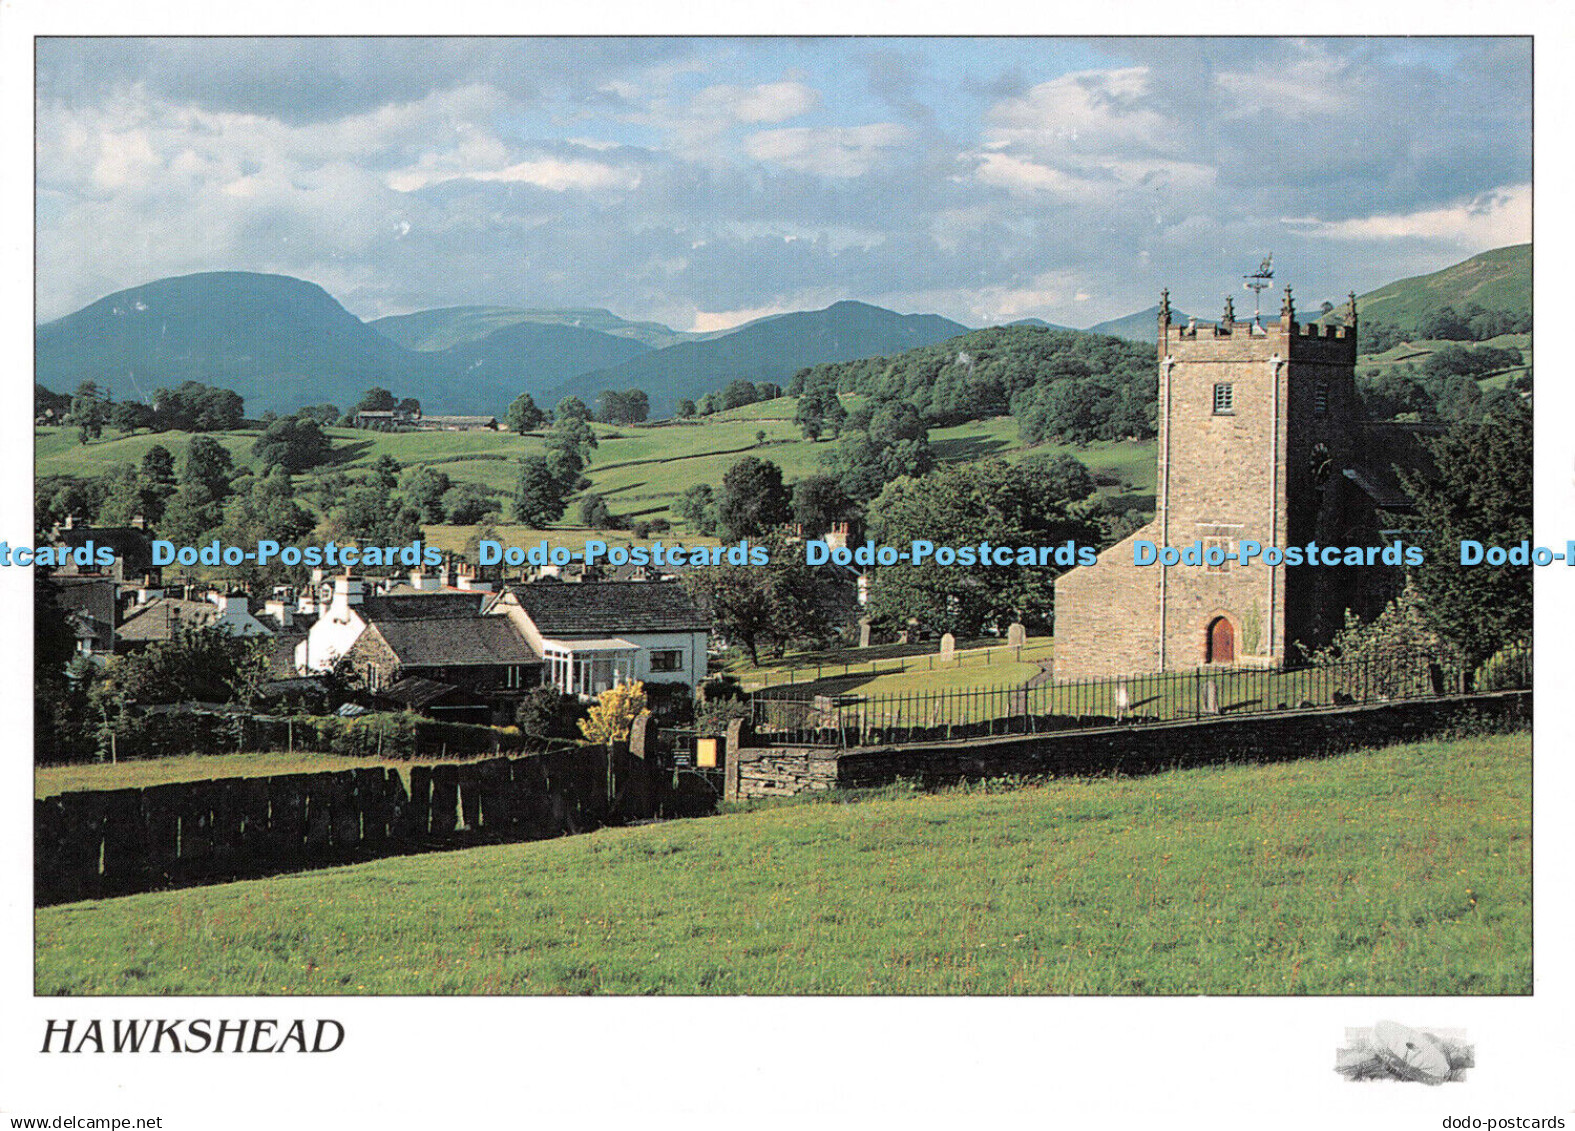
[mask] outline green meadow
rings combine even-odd
[[[833,441],[806,441],[793,421],[797,398],[784,397],[689,421],[665,421],[635,426],[594,425],[599,439],[586,472],[593,492],[605,495],[613,512],[625,518],[672,519],[671,506],[689,488],[702,483],[717,489],[731,464],[747,455],[778,463],[787,482],[824,471],[823,458],[835,448]],[[379,456],[392,456],[404,467],[433,466],[459,483],[475,483],[496,494],[505,516],[516,485],[520,457],[545,452],[541,434],[517,435],[506,431],[387,433],[331,427],[334,461],[295,478],[304,495],[329,474],[342,471],[353,479],[366,475]],[[1068,452],[1082,460],[1101,483],[1101,491],[1139,509],[1151,510],[1155,477],[1154,442],[1095,443],[1086,447],[1043,445],[1029,450],[1019,443],[1015,418],[1002,417],[930,431],[932,449],[939,462],[965,462],[996,455],[1009,460]],[[37,476],[101,476],[121,464],[136,463],[157,443],[181,457],[191,436],[180,432],[122,434],[112,431],[84,446],[68,427],[35,428],[35,459]],[[258,430],[211,434],[230,451],[237,465],[258,470],[251,454]],[[460,549],[471,532],[438,527],[432,540],[445,548]],[[566,530],[581,538],[601,534],[577,526],[574,506],[554,530],[560,540]],[[508,533],[526,539],[544,532],[513,528]],[[845,397],[852,408],[863,398]]]
[[[1531,755],[1529,734],[1422,743],[1293,763],[1174,771],[1147,777],[990,784],[923,795],[896,787],[861,796],[838,795],[549,841],[439,853],[252,881],[47,908],[36,912],[36,991],[41,994],[1299,994],[1523,994],[1531,992]]]

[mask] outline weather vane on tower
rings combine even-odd
[[[1262,291],[1269,288],[1273,279],[1272,252],[1264,259],[1255,273],[1244,277],[1244,288],[1254,291],[1254,322],[1261,322],[1260,298]]]

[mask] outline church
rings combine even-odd
[[[1434,426],[1367,422],[1356,391],[1357,317],[1354,293],[1337,321],[1298,323],[1289,286],[1277,322],[1236,319],[1230,298],[1218,324],[1175,324],[1164,292],[1158,316],[1158,471],[1154,521],[1100,554],[1097,563],[1067,572],[1055,582],[1055,678],[1066,679],[1190,670],[1205,666],[1279,668],[1327,642],[1343,624],[1348,609],[1366,618],[1375,614],[1404,578],[1387,566],[1309,566],[1216,560],[1250,541],[1265,546],[1383,546],[1400,535],[1389,526],[1411,509],[1393,466],[1418,466],[1425,458],[1419,439]],[[1133,544],[1146,541],[1161,547],[1213,549],[1217,564],[1135,564]]]

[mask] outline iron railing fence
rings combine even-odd
[[[821,745],[846,747],[1131,724],[1276,713],[1307,708],[1358,705],[1454,695],[1472,690],[1465,668],[1424,655],[1402,654],[1375,660],[1359,660],[1289,669],[1212,667],[1156,675],[1051,681],[1036,685],[1008,684],[888,694],[817,694],[807,685],[798,697],[786,697],[782,688],[751,696],[751,720],[757,741],[770,745]],[[1530,650],[1497,659],[1488,691],[1531,687]]]

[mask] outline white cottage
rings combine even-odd
[[[531,648],[544,659],[544,681],[569,694],[594,696],[612,686],[631,680],[680,683],[695,688],[706,678],[710,626],[681,586],[670,582],[585,582],[572,584],[544,581],[507,586],[489,606],[488,612],[509,617]]]

